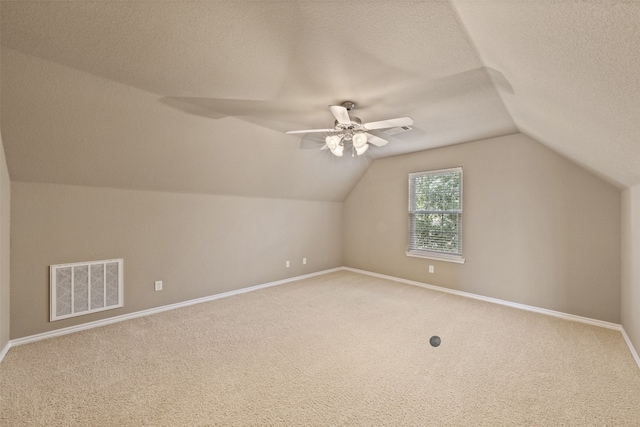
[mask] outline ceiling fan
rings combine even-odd
[[[386,145],[389,141],[372,134],[368,131],[383,129],[402,127],[407,127],[413,124],[413,119],[409,117],[398,118],[366,123],[362,123],[359,117],[349,116],[349,111],[353,110],[356,104],[351,101],[346,101],[339,105],[333,105],[329,107],[336,120],[333,128],[325,129],[295,130],[285,132],[289,134],[324,133],[330,134],[325,139],[325,144],[321,149],[329,149],[334,155],[339,157],[343,155],[345,146],[351,145],[352,149],[352,154],[362,155],[366,152],[370,144],[380,147]]]

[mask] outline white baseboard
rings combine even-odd
[[[503,300],[466,292],[450,289],[419,282],[353,268],[343,266],[343,270],[354,272],[416,286],[460,296],[479,300],[497,304],[556,317],[567,320],[583,323],[614,330],[620,331],[629,349],[639,368],[640,368],[640,358],[636,350],[623,327],[619,324],[599,320],[570,314],[556,311]]]
[[[11,342],[10,340],[0,352],[0,362],[1,362],[9,350],[11,346]]]
[[[640,369],[640,358],[634,346],[623,327],[622,326],[621,331],[623,336],[628,346],[630,351],[638,366]]]
[[[527,305],[432,285],[420,282],[348,267],[335,268],[258,285],[204,297],[127,314],[38,334],[12,340],[0,351],[0,363],[11,347],[68,334],[158,313],[227,297],[279,285],[338,271],[344,270],[416,286],[432,290],[488,302],[560,318],[615,330],[621,331],[633,357],[640,368],[640,358],[624,329],[621,325],[613,323]]]
[[[55,337],[111,324],[123,321],[189,306],[245,293],[300,280],[341,270],[342,266],[336,268],[330,269],[262,284],[222,293],[172,304],[126,314],[109,318],[51,331],[11,340],[5,349],[4,354],[11,347]]]
[[[419,282],[367,271],[348,267],[343,267],[344,270],[350,271],[416,286],[460,296],[497,304],[529,311],[578,322],[620,331],[622,325],[613,323],[566,313],[508,301],[452,289],[441,287]]]

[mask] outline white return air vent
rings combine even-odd
[[[402,127],[397,127],[382,131],[383,134],[391,136],[392,135],[409,131],[413,129],[409,126],[400,126]]]
[[[123,306],[123,259],[105,260],[79,263],[50,265],[50,299],[51,305],[50,320],[53,321],[116,308]]]

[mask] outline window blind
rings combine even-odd
[[[462,168],[447,169],[409,174],[409,253],[420,254],[427,254],[431,253],[457,257],[462,257]]]

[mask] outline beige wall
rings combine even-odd
[[[341,262],[342,203],[251,198],[142,191],[18,182],[12,183],[11,314],[11,335],[12,339],[108,317],[178,302],[340,266]],[[124,257],[125,308],[49,323],[49,264],[107,259]],[[164,280],[164,290],[158,293],[153,290],[154,280]],[[308,265],[302,265],[302,257],[308,257]],[[291,268],[285,268],[285,260],[291,260]]]
[[[622,277],[621,310],[622,325],[637,351],[640,350],[640,185],[623,190],[622,201]]]
[[[522,134],[492,139],[378,160],[370,168],[344,203],[344,265],[515,302],[612,322],[620,323],[620,190]],[[464,171],[464,209],[463,220],[465,265],[407,257],[407,173],[453,167],[462,166]],[[435,274],[428,274],[428,265],[435,265]]]
[[[8,344],[10,335],[10,271],[9,267],[10,255],[9,251],[10,243],[10,182],[1,136],[0,139],[0,352]]]
[[[10,335],[10,275],[9,266],[10,256],[9,252],[10,248],[10,181],[2,138],[0,135],[0,352],[5,348],[9,341]]]
[[[620,323],[620,241],[621,219],[619,190],[525,136],[515,135],[376,161],[344,203],[302,201],[170,193],[17,182],[12,182],[11,338],[17,338],[68,326],[343,265],[507,300]],[[464,253],[465,265],[405,257],[407,221],[407,173],[455,166],[464,167]],[[125,258],[125,308],[51,323],[48,319],[48,266],[57,263],[116,258]],[[637,270],[632,282],[627,274],[623,291],[622,320],[628,333],[638,342],[639,323],[633,308],[639,302],[623,297],[639,289]],[[153,280],[164,280],[165,291],[153,292]],[[8,300],[0,299],[3,321],[8,315]],[[631,193],[640,204],[640,189],[624,194],[628,204]],[[435,265],[435,274],[428,274],[428,265]],[[305,267],[300,263],[303,255],[310,261]],[[287,258],[293,263],[290,269],[283,267]],[[8,271],[0,265],[0,276]]]

